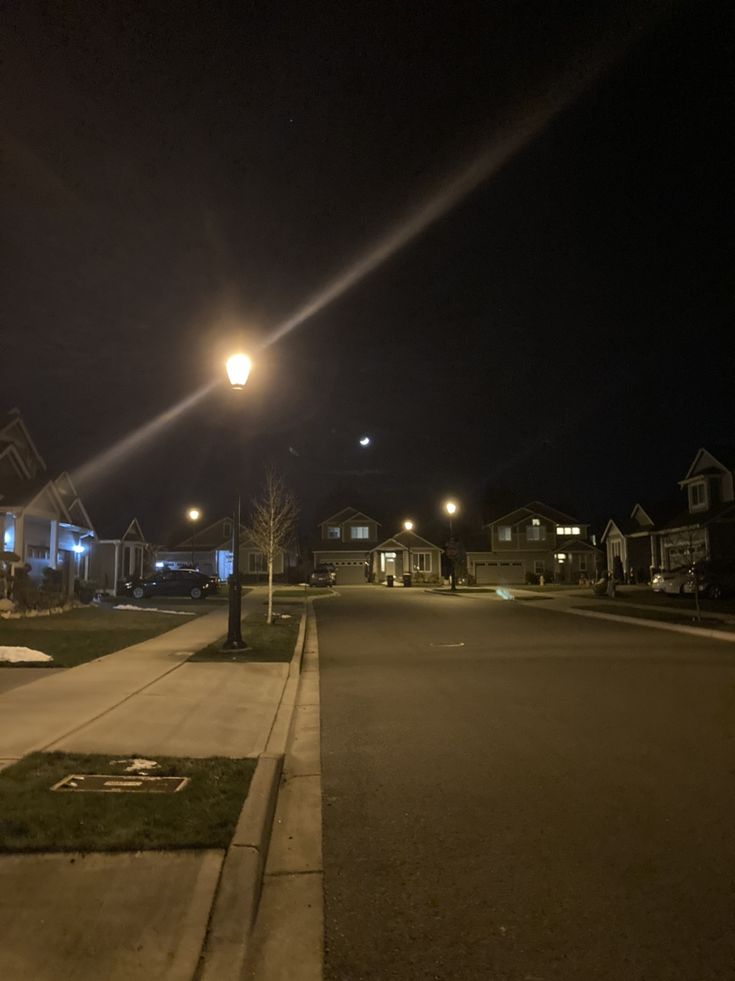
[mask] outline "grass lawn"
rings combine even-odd
[[[324,596],[335,595],[334,590],[330,588],[294,586],[290,588],[282,587],[274,590],[273,595],[274,601],[281,603],[301,603],[308,599]],[[266,598],[263,602],[267,605],[267,594]]]
[[[729,624],[717,619],[713,614],[704,612],[700,623],[696,619],[695,611],[684,608],[669,611],[653,608],[646,610],[626,605],[617,601],[612,601],[604,604],[587,604],[575,608],[581,610],[590,610],[594,612],[614,614],[646,620],[653,620],[689,626],[700,626],[707,629],[716,629],[726,631],[735,631],[735,624]]]
[[[228,661],[233,660],[251,662],[288,662],[293,655],[301,619],[301,609],[285,615],[287,619],[277,618],[270,626],[266,624],[266,613],[251,614],[242,624],[242,637],[247,646],[246,650],[234,654],[222,653],[222,646],[226,638],[223,637],[194,654],[189,661]]]
[[[0,620],[0,646],[23,646],[51,655],[55,660],[42,666],[72,667],[153,637],[191,621],[194,617],[149,612],[117,611],[110,608],[90,606],[55,615],[14,620]],[[197,615],[211,612],[212,608],[201,602],[191,607],[191,612]]]
[[[686,594],[679,596],[655,592],[651,590],[637,590],[629,591],[623,586],[616,589],[617,594],[615,602],[622,601],[638,604],[653,605],[665,608],[685,615],[691,612],[695,612],[695,600],[693,594]],[[735,599],[730,597],[717,601],[700,597],[700,606],[702,611],[713,614],[735,615]]]
[[[255,766],[256,760],[165,758],[155,758],[162,765],[150,774],[190,776],[190,783],[176,794],[160,794],[51,791],[53,785],[69,774],[120,774],[124,772],[124,764],[112,764],[109,756],[56,753],[34,753],[0,773],[0,852],[64,851],[106,851],[202,848],[226,848],[231,839]]]

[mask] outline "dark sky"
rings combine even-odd
[[[671,494],[700,444],[733,442],[732,118],[733,23],[729,3],[569,3],[337,4],[281,3],[138,4],[118,3],[9,4],[3,36],[1,257],[2,402],[20,408],[51,468],[72,471],[220,376],[223,355],[234,342],[251,349],[257,366],[240,398],[221,387],[80,486],[100,531],[139,516],[150,539],[174,535],[185,505],[196,501],[214,519],[228,506],[236,485],[251,496],[269,459],[281,467],[302,504],[305,527],[343,504],[355,504],[389,520],[409,512],[428,527],[446,493],[459,495],[469,526],[497,500],[538,498],[590,520]],[[267,343],[280,324],[445,189],[479,155],[507,148],[524,128],[534,137],[415,239],[277,343]],[[356,444],[363,431],[374,436],[368,451]]]

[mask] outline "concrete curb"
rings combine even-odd
[[[257,913],[284,761],[285,748],[296,698],[305,643],[307,616],[303,614],[293,655],[289,665],[289,672],[265,751],[260,757],[230,845],[226,852],[195,979],[199,981],[237,981],[241,978]]]
[[[575,608],[559,609],[557,611],[585,617],[614,621],[634,625],[666,630],[693,636],[730,642],[735,642],[735,632],[725,632],[699,627],[692,627],[650,619],[643,617],[631,617],[620,614],[609,614]],[[551,608],[545,607],[546,611]]]

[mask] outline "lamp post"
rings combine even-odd
[[[195,567],[195,539],[196,523],[203,517],[200,508],[192,507],[187,510],[187,518],[192,524],[191,551],[191,565],[193,570]]]
[[[456,555],[456,546],[453,537],[453,516],[457,510],[457,504],[450,500],[444,503],[444,509],[448,516],[450,536],[446,551],[450,564],[450,569],[451,591],[456,593],[455,559]]]
[[[414,522],[409,519],[403,521],[403,530],[410,532],[414,529]],[[407,547],[408,551],[408,570],[409,576],[412,575],[411,550],[410,551],[410,545]]]
[[[241,588],[239,578],[240,501],[240,494],[236,493],[233,517],[232,548],[232,571],[229,582],[228,636],[222,648],[226,651],[241,651],[247,649],[241,634]],[[230,385],[234,391],[241,391],[247,382],[251,367],[251,360],[245,354],[234,354],[225,362]]]

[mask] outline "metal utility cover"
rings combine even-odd
[[[175,793],[183,789],[189,783],[189,778],[176,776],[171,777],[153,776],[121,775],[73,774],[65,777],[51,788],[54,791],[122,793],[163,793],[168,794]]]

